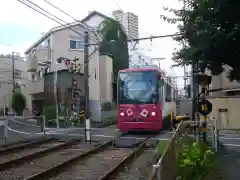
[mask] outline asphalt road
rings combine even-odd
[[[40,136],[41,134],[41,130],[39,126],[37,126],[36,121],[31,119],[17,119],[9,121],[9,129],[8,133],[9,139],[19,139],[19,137],[25,137]],[[240,153],[240,133],[237,133],[233,131],[220,131],[220,140],[222,144],[229,148],[234,149]],[[111,138],[113,138],[120,134],[119,133],[118,129],[117,131],[116,125],[111,125],[111,126],[103,128],[92,128],[91,134],[93,139],[106,138],[106,139]],[[47,134],[52,134],[57,135],[62,134],[72,136],[80,136],[84,137],[84,128],[71,128],[67,129],[48,129]],[[169,131],[161,131],[157,134],[156,134],[155,138],[161,140],[168,140],[172,138],[173,132]],[[132,134],[127,134],[123,137],[126,138],[140,138],[140,139],[145,137],[149,135],[147,134],[141,133],[136,134],[135,132],[134,134],[130,133]],[[4,129],[2,125],[0,128],[0,137],[3,137],[4,133]],[[211,134],[209,132],[209,138],[211,138]]]

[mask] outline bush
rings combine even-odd
[[[43,111],[43,115],[45,116],[45,120],[48,121],[56,119],[56,106],[55,105],[52,105],[48,106],[44,106]]]
[[[26,106],[26,100],[24,95],[20,92],[14,92],[12,95],[12,100],[11,102],[13,110],[18,114],[16,115],[22,115],[22,113]]]
[[[102,111],[110,111],[112,109],[112,105],[111,102],[105,102],[101,104],[101,107]]]
[[[214,154],[215,154],[211,148],[205,143],[200,141],[193,141],[193,140],[189,138],[183,137],[179,142],[180,147],[179,148],[180,152],[179,157],[177,162],[178,174],[180,180],[193,180],[191,179],[197,180],[201,180],[205,178],[213,167],[214,158]]]
[[[162,140],[160,140],[157,144],[156,148],[158,153],[161,155],[163,155],[164,152],[168,146],[170,141]]]

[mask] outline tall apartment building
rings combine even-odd
[[[116,10],[112,12],[112,14],[115,20],[119,21],[123,26],[129,39],[134,39],[139,37],[139,31],[138,20],[138,16],[130,12],[126,12],[126,13],[120,10]]]

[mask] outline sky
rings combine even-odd
[[[86,1],[76,0],[47,0],[62,9],[75,18],[80,20],[89,14],[87,12],[95,10],[107,15],[111,15],[111,11],[121,8],[121,10],[134,13],[139,16],[139,37],[146,37],[152,35],[159,35],[174,34],[177,30],[176,25],[169,24],[160,19],[160,14],[166,14],[163,9],[163,7],[178,8],[182,6],[179,0],[100,0],[90,0]],[[42,33],[46,32],[51,28],[60,25],[55,22],[47,18],[15,0],[7,0],[2,3],[0,9],[0,53],[9,53],[12,51],[16,51],[22,54],[28,47],[40,37]],[[173,63],[171,60],[173,50],[180,46],[170,38],[162,38],[160,39],[141,41],[142,52],[148,56],[155,58],[165,58],[165,60],[161,61],[161,67],[172,74],[177,75],[183,75],[183,70],[180,68],[170,68]],[[32,1],[44,9],[67,22],[72,22],[72,19],[52,7],[42,0],[30,0]],[[182,86],[182,80],[178,79],[179,82]]]

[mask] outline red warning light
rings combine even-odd
[[[64,61],[67,66],[71,65],[70,64],[70,60],[69,59],[65,59]]]

